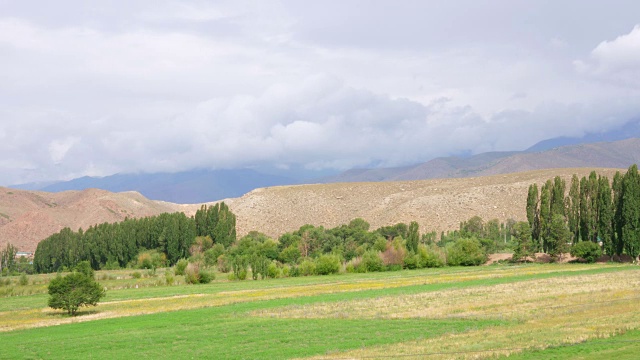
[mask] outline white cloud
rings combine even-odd
[[[589,59],[585,61],[579,60],[574,62],[577,71],[595,77],[604,81],[613,82],[640,89],[640,25],[636,25],[629,33],[619,36],[615,39],[610,41],[604,41],[592,50]]]
[[[392,9],[369,2],[328,2],[318,5],[296,2],[142,1],[93,5],[67,0],[33,8],[26,2],[0,3],[0,79],[0,184],[138,171],[174,171],[200,167],[233,167],[263,165],[343,169],[374,164],[384,166],[401,165],[459,152],[523,149],[544,138],[605,130],[638,115],[638,26],[622,37],[637,21],[629,7],[596,5],[568,27],[567,20],[579,1],[552,6],[499,1],[488,5],[469,0],[464,5],[474,10],[461,14],[459,5],[436,6],[428,2],[404,2]]]

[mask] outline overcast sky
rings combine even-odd
[[[573,136],[610,129],[640,116],[640,1],[517,1],[513,0],[423,1],[56,1],[0,0],[0,185],[110,174],[121,172],[181,171],[196,168],[230,168],[263,165],[343,170],[354,167],[405,165],[464,151],[522,150],[541,140],[562,135]]]

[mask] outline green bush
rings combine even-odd
[[[185,270],[189,263],[188,260],[184,259],[181,259],[176,263],[174,273],[175,271],[175,275],[185,275]]]
[[[214,273],[208,271],[200,270],[199,275],[199,282],[202,284],[207,284],[214,280],[216,278],[215,277]]]
[[[227,258],[228,257],[223,254],[217,258],[217,265],[218,271],[223,272],[221,273],[226,273],[231,271],[231,267]]]
[[[599,245],[593,242],[589,241],[582,241],[573,245],[571,249],[570,254],[575,257],[580,258],[589,263],[593,263],[602,255],[602,251]]]
[[[221,244],[217,244],[215,245],[204,252],[204,260],[206,265],[209,266],[214,266],[218,265],[218,258],[222,255],[224,254],[224,246]]]
[[[385,267],[383,261],[380,256],[378,251],[373,250],[369,250],[363,254],[362,258],[356,269],[357,272],[376,272],[383,271]]]
[[[379,251],[377,252],[382,252],[386,250],[387,246],[387,240],[382,237],[379,237],[375,242],[373,245],[373,249]]]
[[[267,276],[270,278],[278,278],[280,274],[280,271],[276,263],[274,262],[272,262],[268,265],[267,270]]]
[[[136,271],[132,273],[131,274],[132,278],[136,279],[140,279],[142,275],[140,272]]]
[[[291,272],[291,268],[288,264],[284,264],[282,268],[282,277],[289,277]]]
[[[444,267],[445,263],[444,257],[441,249],[434,245],[430,247],[423,245],[419,245],[418,250],[417,259],[418,257],[418,267],[423,268],[433,268]]]
[[[316,264],[315,273],[319,275],[335,274],[339,272],[341,263],[340,258],[336,255],[330,255],[326,254],[321,256],[316,260]]]
[[[25,286],[28,285],[28,278],[26,274],[24,273],[20,275],[19,283],[21,286]]]
[[[448,248],[447,255],[447,264],[453,266],[475,266],[480,265],[486,262],[487,257],[479,241],[474,238],[463,239],[459,239]]]
[[[407,253],[404,258],[404,262],[403,264],[404,268],[409,269],[414,269],[418,268],[419,261],[419,257],[415,254],[412,252],[407,252]]]
[[[100,299],[105,295],[103,288],[94,279],[79,271],[76,271],[63,277],[59,275],[48,284],[48,292],[50,296],[48,303],[49,307],[56,309],[65,309],[71,316],[76,315],[77,310],[81,307],[90,305],[95,306]]]
[[[305,258],[299,267],[300,273],[302,276],[306,276],[313,275],[316,273],[316,264],[313,260],[309,258]]]
[[[241,269],[238,274],[237,278],[240,280],[246,280],[247,276],[247,270],[245,269]]]
[[[174,284],[175,280],[175,279],[171,271],[169,270],[168,269],[165,273],[165,277],[166,285],[168,285],[170,286]]]
[[[280,254],[280,258],[284,263],[293,264],[297,262],[297,261],[301,256],[301,254],[299,248],[294,244],[293,244],[282,250]]]

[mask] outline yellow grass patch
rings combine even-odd
[[[319,304],[285,309],[290,311],[287,317],[412,318],[449,318],[457,316],[514,320],[510,325],[497,326],[461,333],[447,334],[439,337],[396,344],[379,346],[316,357],[313,359],[395,357],[414,355],[418,358],[439,359],[484,359],[523,351],[576,343],[595,338],[607,337],[640,327],[640,272],[635,269],[622,272],[528,281],[475,288],[441,291],[428,293],[344,302],[336,304]],[[285,316],[283,312],[262,312],[262,316]]]

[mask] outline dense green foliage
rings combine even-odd
[[[565,197],[566,185],[563,179],[557,177],[544,183],[538,197],[537,184],[530,185],[527,199],[527,218],[532,231],[533,244],[553,256],[566,252],[570,245],[576,245],[583,241],[594,243],[609,256],[626,254],[636,259],[640,253],[640,176],[636,165],[632,165],[624,175],[619,172],[616,173],[611,184],[607,177],[598,175],[594,170],[588,177],[579,179],[575,174],[572,178],[568,193]],[[594,246],[583,245],[580,249],[595,249]]]
[[[69,315],[76,315],[78,309],[83,306],[95,306],[100,299],[105,296],[105,291],[94,279],[94,272],[87,260],[79,263],[73,272],[63,277],[59,276],[50,281],[48,288],[48,292],[50,296],[48,303],[49,307],[56,309],[62,309],[67,311]]]
[[[583,259],[587,262],[592,263],[596,261],[602,254],[602,252],[599,245],[593,242],[587,241],[582,241],[584,242],[579,242],[573,245],[570,252],[572,256]]]
[[[0,272],[4,274],[10,273],[16,266],[16,262],[15,258],[17,253],[17,248],[10,243],[7,243],[6,247],[0,251]]]
[[[139,219],[129,219],[113,224],[105,223],[91,227],[85,231],[81,229],[75,232],[68,228],[50,236],[39,243],[34,256],[34,267],[37,272],[54,272],[62,268],[71,268],[81,261],[87,260],[95,270],[106,267],[125,267],[137,259],[140,252],[146,250],[156,250],[166,255],[166,261],[171,265],[175,264],[179,259],[189,257],[191,247],[196,236],[209,236],[213,243],[228,246],[235,241],[235,217],[223,202],[208,208],[204,205],[191,219],[182,213],[165,214]]]

